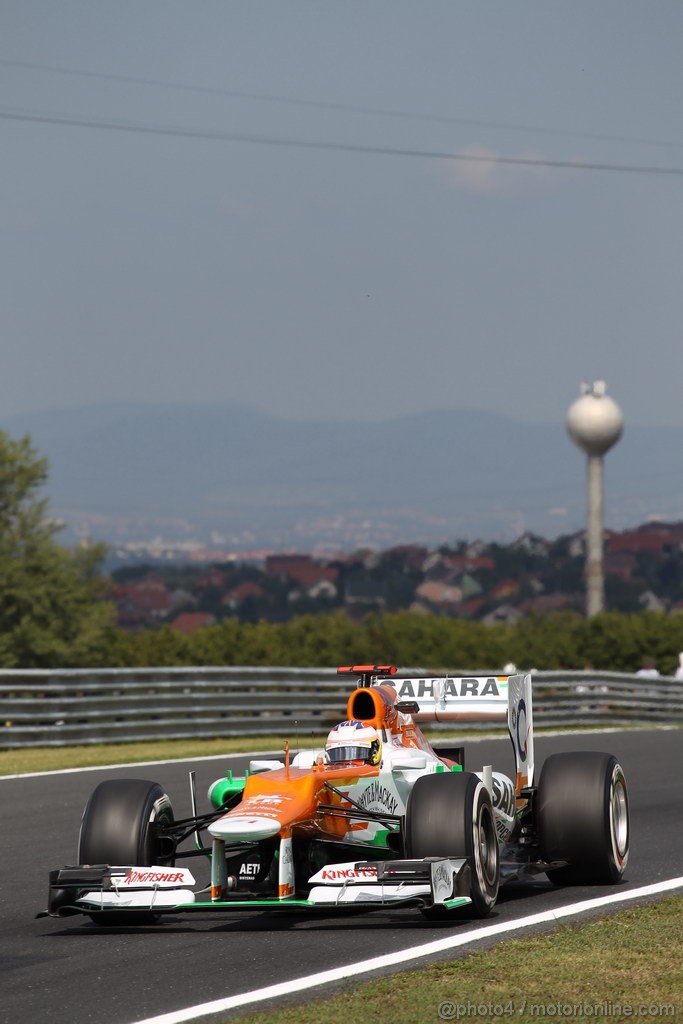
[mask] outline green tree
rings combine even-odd
[[[48,519],[48,501],[41,493],[48,474],[47,459],[39,457],[28,436],[16,440],[0,429],[0,666],[18,668],[80,666],[103,663],[114,613],[113,606],[103,599],[109,584],[99,572],[106,548],[97,544],[71,553],[54,539],[60,527]]]

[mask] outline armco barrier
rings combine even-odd
[[[349,677],[338,677],[334,669],[234,667],[72,670],[0,670],[0,749],[185,738],[278,735],[301,742],[313,734],[316,743],[343,716],[350,687]],[[665,678],[651,679],[617,673],[563,672],[534,672],[535,728],[609,724],[683,723],[683,682]],[[430,678],[424,670],[402,670],[402,674]],[[467,723],[467,728],[490,728],[490,723]],[[479,671],[453,673],[459,675],[482,675],[490,673]]]

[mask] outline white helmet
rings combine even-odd
[[[333,728],[329,734],[326,745],[326,749],[329,760],[334,763],[354,761],[376,765],[380,763],[382,747],[380,737],[376,729],[357,720],[348,720],[340,723]]]

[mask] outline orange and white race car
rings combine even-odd
[[[356,678],[343,719],[332,729],[324,745],[275,760],[253,760],[244,778],[228,773],[209,787],[210,812],[199,815],[191,772],[192,818],[175,821],[170,798],[158,783],[137,779],[106,780],[95,789],[84,810],[79,839],[78,865],[51,872],[47,914],[59,917],[81,912],[102,923],[146,923],[164,914],[196,911],[372,909],[413,905],[429,916],[444,917],[464,906],[479,917],[490,913],[504,881],[544,872],[555,882],[618,882],[625,871],[629,849],[628,786],[615,756],[599,752],[556,753],[547,758],[535,783],[531,676],[400,677],[393,666],[362,665],[339,668],[339,673]],[[507,723],[515,758],[514,779],[485,765],[477,772],[465,771],[462,747],[434,750],[419,728],[422,722],[464,722],[484,718]],[[192,856],[210,863],[210,886],[198,886],[190,868],[176,865]]]

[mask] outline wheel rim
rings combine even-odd
[[[617,770],[613,779],[610,797],[610,818],[612,845],[619,864],[623,864],[627,853],[629,829],[628,822],[628,806],[624,776]]]
[[[164,864],[173,863],[175,850],[173,844],[169,839],[165,841],[158,835],[155,826],[160,827],[172,824],[173,820],[173,813],[168,795],[164,794],[155,801],[150,813],[144,841],[145,855],[151,864],[159,863]]]
[[[498,855],[498,846],[492,817],[487,807],[482,807],[475,829],[475,854],[478,867],[481,873],[482,879],[487,888],[494,887],[496,878]]]

